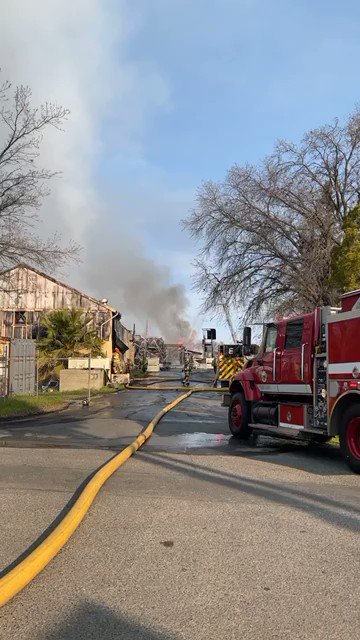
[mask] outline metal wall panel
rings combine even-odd
[[[30,395],[35,393],[36,389],[36,341],[27,339],[11,339],[10,354],[9,383],[10,394],[23,394]]]

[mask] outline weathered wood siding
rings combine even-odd
[[[39,320],[42,315],[53,310],[77,308],[93,316],[93,322],[103,340],[108,343],[105,346],[106,354],[111,357],[112,349],[112,318],[113,312],[111,308],[94,299],[72,288],[25,267],[17,267],[0,275],[0,335],[9,337],[28,338],[36,337]],[[19,323],[18,312],[25,311],[25,324]]]
[[[100,303],[81,293],[67,286],[52,280],[26,268],[16,268],[0,276],[0,308],[3,310],[31,310],[48,311],[56,309],[76,308],[91,311],[96,311],[101,309],[105,311],[106,307]]]

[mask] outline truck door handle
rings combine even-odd
[[[308,343],[303,343],[301,349],[301,380],[304,380],[304,357],[305,347],[307,344]]]
[[[277,349],[274,349],[273,356],[273,380],[275,383],[276,379],[276,363]]]

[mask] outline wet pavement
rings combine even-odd
[[[162,408],[180,395],[181,391],[155,390],[151,384],[148,390],[134,390],[122,391],[95,399],[88,408],[81,405],[81,401],[62,412],[26,419],[22,419],[0,424],[0,446],[31,446],[120,449],[131,442]],[[226,424],[226,409],[221,406],[222,395],[209,392],[191,397],[164,417],[151,440],[151,447],[184,451],[188,448],[207,448],[222,444],[229,439]],[[212,377],[207,372],[197,373],[195,385],[210,385]],[[156,386],[167,386],[167,381],[159,381]],[[174,372],[169,372],[167,378],[174,379]],[[176,372],[177,377],[180,383],[180,372]]]
[[[169,383],[163,380],[156,383],[154,390],[153,380],[140,384],[149,384],[149,390],[129,390],[107,395],[97,399],[88,407],[82,407],[81,402],[65,411],[54,414],[0,424],[0,446],[15,447],[48,447],[120,450],[129,444],[164,406],[180,395],[182,391],[167,391],[161,387],[176,384],[173,377],[181,378],[181,373],[172,371],[159,376],[169,378]],[[293,465],[320,473],[344,473],[344,466],[338,448],[330,445],[318,446],[262,436],[247,442],[240,442],[231,437],[227,424],[227,408],[221,406],[222,393],[202,392],[193,395],[164,416],[145,446],[146,450],[154,452],[193,453],[200,455],[225,455],[250,457],[257,460],[266,459],[277,464]],[[192,381],[193,386],[211,385],[212,372],[196,372]]]

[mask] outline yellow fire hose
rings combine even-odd
[[[168,386],[164,387],[144,386],[139,386],[125,385],[126,389],[131,390],[139,390],[160,391],[164,390],[169,391],[184,391],[185,388],[189,389],[192,393],[197,392],[220,392],[225,393],[223,392],[227,390],[223,388],[207,387],[192,387],[192,388],[181,386]]]
[[[221,391],[212,387],[193,387],[165,406],[153,419],[132,443],[102,466],[98,470],[91,478],[72,506],[61,521],[41,543],[13,568],[0,579],[0,607],[7,603],[39,574],[66,543],[84,518],[100,489],[109,477],[137,451],[150,437],[155,427],[164,415],[195,392],[208,391]],[[184,390],[184,387],[129,387],[129,389],[138,390]]]

